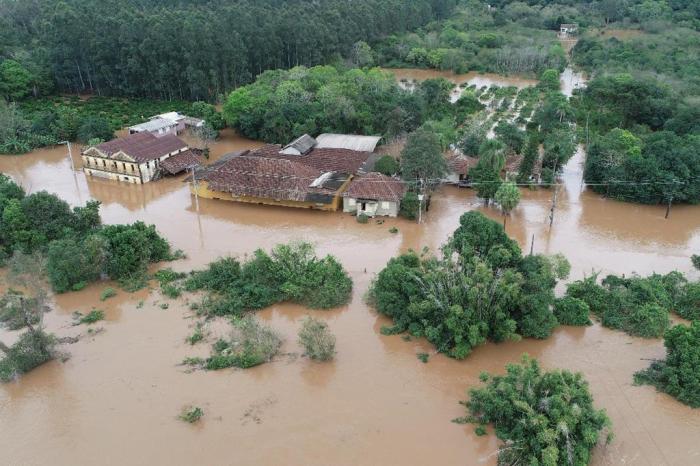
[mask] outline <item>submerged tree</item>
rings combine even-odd
[[[410,181],[420,180],[428,185],[436,184],[447,172],[447,165],[441,149],[440,142],[436,135],[423,128],[419,128],[408,136],[408,139],[402,152],[400,161],[401,167],[401,173],[403,178]]]
[[[486,386],[469,390],[470,399],[461,403],[467,408],[467,415],[455,422],[477,424],[476,433],[480,435],[486,434],[486,425],[493,424],[498,438],[504,442],[498,453],[498,463],[505,465],[527,464],[576,466],[589,464],[592,449],[597,443],[602,432],[612,426],[604,410],[595,410],[588,384],[581,373],[573,373],[567,370],[542,371],[537,361],[524,355],[520,364],[507,364],[505,375],[497,376],[484,373],[480,377]],[[607,443],[613,439],[610,431],[607,436]]]
[[[521,196],[518,188],[516,184],[512,182],[504,182],[498,189],[494,197],[500,206],[503,213],[503,227],[505,230],[507,216],[509,216],[511,211],[518,205]]]

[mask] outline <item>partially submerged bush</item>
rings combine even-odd
[[[179,419],[185,422],[190,423],[194,423],[200,420],[204,416],[204,411],[199,407],[193,406],[183,408],[183,409],[179,417]]]
[[[97,309],[92,309],[90,312],[84,315],[81,313],[76,311],[73,316],[74,318],[74,325],[86,324],[89,325],[95,323],[99,321],[104,320],[104,311]]]
[[[223,258],[212,263],[203,271],[193,272],[185,284],[185,288],[189,290],[203,289],[212,292],[203,301],[201,307],[205,313],[216,315],[241,315],[245,311],[263,308],[279,302],[289,301],[305,305],[312,308],[330,308],[339,306],[349,301],[353,282],[338,261],[332,256],[327,256],[321,259],[317,258],[312,246],[307,243],[292,244],[276,246],[269,255],[261,250],[256,250],[252,257],[242,264],[233,258]]]
[[[196,322],[194,330],[192,334],[186,338],[187,343],[193,345],[205,339],[205,330],[203,322]]]
[[[104,289],[101,293],[100,298],[101,301],[104,301],[108,299],[117,295],[117,293],[115,289],[110,287]]]
[[[361,213],[357,215],[356,219],[358,223],[362,224],[366,224],[369,222],[369,218],[365,213]]]
[[[36,298],[26,297],[20,292],[10,289],[7,293],[0,298],[0,324],[9,330],[18,330],[27,326],[27,324],[32,325],[39,323],[42,311],[39,307],[39,302]]]
[[[580,373],[572,373],[566,370],[557,370],[542,372],[536,360],[524,356],[521,364],[508,364],[505,376],[494,376],[484,373],[480,379],[487,384],[484,388],[470,389],[470,400],[461,403],[466,406],[468,415],[455,421],[477,424],[477,433],[484,434],[486,424],[493,424],[497,435],[505,444],[499,451],[498,463],[512,465],[518,464],[561,465],[589,465],[591,450],[596,444],[602,430],[609,428],[611,424],[604,410],[596,410],[586,381]],[[607,434],[609,442],[613,435]]]
[[[326,323],[312,317],[308,316],[303,320],[298,336],[299,344],[305,349],[305,355],[315,360],[322,361],[326,361],[332,359],[335,354],[335,337],[330,332]]]
[[[581,326],[591,325],[592,324],[589,318],[589,314],[590,310],[588,305],[580,299],[567,296],[556,301],[554,307],[554,313],[560,324],[564,325]]]
[[[566,297],[578,299],[586,303],[593,314],[607,327],[624,331],[630,334],[647,338],[660,338],[670,325],[669,312],[674,309],[681,315],[686,312],[693,312],[693,293],[696,284],[687,282],[683,275],[677,272],[672,272],[666,275],[653,274],[647,277],[632,276],[628,278],[609,275],[598,285],[597,274],[567,285]],[[700,300],[700,285],[697,289],[699,295],[697,299]]]
[[[219,339],[213,346],[213,353],[206,361],[206,369],[215,370],[229,367],[248,368],[270,361],[277,353],[282,343],[281,337],[273,330],[259,323],[251,315],[236,320],[232,323],[233,327],[229,339]]]
[[[683,403],[695,408],[700,408],[700,321],[693,321],[690,326],[677,325],[668,330],[664,336],[664,343],[667,353],[665,360],[653,362],[650,367],[635,374],[634,379],[636,384],[649,384],[655,386],[657,390],[662,391],[676,398]]]
[[[54,336],[46,333],[41,330],[28,331],[21,335],[18,341],[10,347],[8,352],[0,362],[0,381],[7,382],[15,379],[20,375],[28,372],[46,362],[55,358],[56,354],[55,350],[56,340]]]

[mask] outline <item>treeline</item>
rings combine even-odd
[[[11,60],[21,68],[22,80],[29,84],[23,93],[37,95],[58,91],[145,97],[159,99],[209,100],[253,79],[265,70],[323,63],[349,54],[357,41],[375,41],[390,33],[410,31],[429,21],[448,17],[456,0],[358,0],[351,2],[336,0],[317,2],[309,0],[240,0],[229,2],[219,0],[197,1],[192,0],[164,1],[119,0],[110,2],[95,0],[69,0],[57,3],[49,0],[31,0],[20,2],[1,0],[0,5],[0,59]]]
[[[469,114],[483,107],[470,93],[451,105],[449,97],[454,85],[443,79],[431,79],[420,83],[415,91],[402,90],[392,74],[376,69],[345,69],[328,66],[317,66],[312,68],[296,67],[289,70],[273,70],[261,74],[254,83],[239,88],[232,92],[224,105],[223,115],[227,122],[247,137],[278,143],[287,143],[304,133],[315,134],[327,132],[356,133],[360,134],[392,136],[411,131],[429,120],[447,120],[447,126],[452,129]]]
[[[575,101],[579,127],[588,128],[585,137],[589,142],[583,178],[594,191],[617,199],[650,204],[683,203],[700,203],[700,112],[692,100],[677,93],[672,87],[653,78],[636,77],[630,74],[599,75],[591,81]]]
[[[430,23],[420,29],[403,34],[395,34],[372,45],[371,56],[375,62],[385,66],[433,68],[443,70],[452,70],[458,73],[473,71],[504,73],[538,74],[547,68],[563,69],[566,63],[565,53],[558,41],[554,30],[558,29],[564,14],[572,17],[579,12],[573,7],[564,8],[560,5],[541,6],[519,2],[513,2],[495,7],[492,2],[471,0],[460,2],[454,14],[447,19]]]

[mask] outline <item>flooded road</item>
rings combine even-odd
[[[73,358],[44,365],[15,383],[0,385],[0,436],[3,440],[3,463],[12,465],[151,464],[279,465],[496,464],[496,436],[475,437],[472,427],[449,422],[465,413],[459,404],[482,371],[499,371],[526,352],[538,358],[545,368],[562,367],[585,372],[598,407],[606,408],[613,422],[615,439],[610,446],[596,448],[593,464],[686,465],[700,464],[700,414],[651,388],[632,386],[632,373],[665,354],[661,341],[635,338],[597,326],[559,329],[546,341],[529,340],[480,346],[465,362],[436,355],[424,340],[405,341],[399,336],[381,336],[380,327],[389,323],[362,302],[373,275],[392,257],[410,248],[438,248],[456,227],[460,214],[475,208],[500,221],[500,213],[477,200],[471,190],[446,187],[436,194],[424,224],[395,219],[363,225],[345,214],[249,205],[199,199],[199,211],[185,184],[173,178],[138,186],[85,178],[81,172],[72,172],[64,146],[19,157],[0,156],[0,171],[10,174],[29,191],[47,189],[75,205],[92,198],[102,201],[102,219],[107,223],[142,221],[156,224],[160,232],[187,254],[187,259],[167,264],[178,270],[197,268],[224,254],[240,255],[295,239],[313,242],[319,254],[334,253],[351,274],[355,285],[351,304],[332,311],[312,311],[293,305],[274,306],[256,314],[286,337],[279,360],[252,369],[186,373],[178,364],[185,356],[206,356],[218,330],[213,327],[207,343],[191,346],[184,341],[195,325],[185,297],[177,301],[165,300],[157,290],[124,293],[100,303],[101,284],[55,298],[54,310],[45,317],[48,328],[61,336],[87,332],[84,327],[70,327],[71,312],[96,307],[106,310],[105,332],[66,346]],[[666,221],[663,207],[626,204],[604,199],[581,188],[581,151],[565,167],[552,229],[546,221],[552,198],[551,190],[525,191],[506,229],[528,251],[533,234],[535,253],[564,253],[572,263],[571,280],[595,270],[605,273],[666,272],[677,269],[692,275],[689,255],[700,252],[700,206],[675,206]],[[300,357],[296,336],[302,317],[308,313],[326,321],[337,338],[337,359],[320,365]],[[223,141],[212,145],[212,157],[255,144],[225,132]],[[206,416],[193,427],[175,419],[183,405],[202,406]],[[432,353],[427,365],[417,360],[416,352]],[[160,309],[160,302],[170,302],[169,310]]]

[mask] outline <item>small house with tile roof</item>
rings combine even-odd
[[[199,159],[189,148],[185,142],[173,135],[158,137],[148,132],[133,134],[89,147],[83,151],[81,155],[85,174],[90,177],[97,177],[139,184],[147,183],[165,174],[177,174],[199,164]]]
[[[347,190],[343,194],[343,211],[359,215],[363,214],[369,217],[382,216],[396,217],[399,212],[401,202],[406,194],[407,188],[406,184],[398,178],[391,177],[375,172],[371,172],[357,177],[352,180]]]

